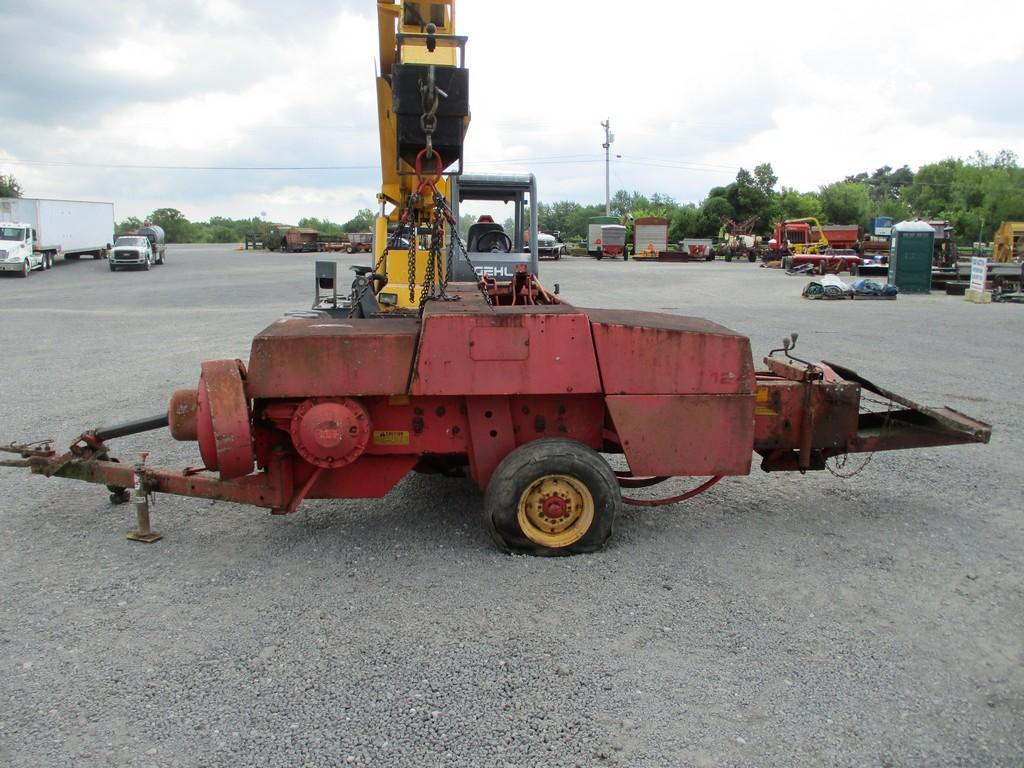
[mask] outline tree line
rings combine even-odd
[[[164,229],[168,243],[220,243],[243,242],[246,236],[252,234],[261,234],[274,224],[260,218],[236,219],[215,216],[206,221],[191,222],[180,210],[173,208],[160,208],[149,214],[144,220],[137,217],[129,217],[116,224],[115,234],[120,235],[137,229],[147,223],[154,224]],[[346,233],[372,231],[374,214],[368,209],[362,209],[351,219],[343,223],[337,223],[324,219],[310,217],[300,219],[296,226],[315,229],[324,235],[337,236]]]
[[[752,172],[741,168],[730,185],[712,187],[700,203],[679,204],[668,195],[656,194],[648,197],[638,192],[618,191],[611,200],[611,212],[625,220],[650,216],[665,218],[670,222],[669,240],[680,240],[687,237],[717,237],[727,216],[737,222],[756,216],[755,234],[770,235],[777,221],[811,216],[830,224],[857,224],[866,232],[872,218],[891,215],[895,220],[918,219],[950,221],[960,242],[990,241],[1002,220],[1024,220],[1024,173],[1014,153],[1005,150],[992,157],[980,152],[967,159],[951,158],[922,166],[915,172],[905,165],[896,169],[887,166],[849,176],[806,193],[779,183],[770,162],[757,165]],[[541,229],[561,232],[564,238],[585,237],[588,218],[604,214],[604,205],[581,205],[570,200],[537,206]]]
[[[1024,220],[1024,173],[1014,152],[1003,150],[993,157],[979,151],[968,159],[950,158],[922,166],[915,172],[905,165],[895,170],[887,165],[872,172],[862,172],[806,192],[780,184],[770,163],[757,164],[751,172],[742,167],[731,184],[712,187],[700,203],[677,203],[670,195],[617,191],[611,201],[611,212],[625,221],[650,216],[666,218],[670,224],[669,239],[718,236],[726,217],[739,221],[756,216],[755,234],[769,235],[777,221],[786,218],[817,217],[822,223],[858,224],[865,232],[872,217],[891,216],[898,220],[917,218],[950,221],[960,242],[989,241],[1002,220]],[[133,230],[148,222],[162,226],[169,242],[241,243],[247,234],[263,232],[270,224],[259,218],[237,219],[215,216],[206,221],[190,222],[179,209],[160,207],[144,220],[130,216],[117,224],[117,234]],[[586,238],[588,219],[605,214],[604,204],[583,204],[569,200],[538,204],[538,222],[543,231],[560,232],[564,239]],[[296,225],[313,228],[326,235],[372,231],[374,213],[364,208],[342,224],[319,218],[301,218]],[[21,196],[23,190],[13,176],[0,174],[0,196]],[[463,216],[459,227],[464,233],[472,217]]]

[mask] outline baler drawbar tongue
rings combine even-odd
[[[858,422],[858,432],[854,445],[850,445],[850,452],[870,452],[974,443],[989,443],[992,426],[947,407],[933,408],[922,405],[877,385],[849,369],[834,363],[822,361],[843,379],[859,384],[862,390],[862,403],[866,398],[864,392],[873,393],[886,401],[874,401],[881,406],[889,405],[887,411],[861,413]]]

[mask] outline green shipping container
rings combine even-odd
[[[903,221],[892,228],[888,274],[888,283],[897,287],[901,293],[929,293],[931,289],[931,277],[934,247],[935,231],[927,222],[917,221]]]

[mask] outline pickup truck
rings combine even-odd
[[[109,268],[112,273],[123,267],[140,267],[148,272],[155,259],[151,242],[148,237],[140,235],[119,236],[114,244],[109,257]]]

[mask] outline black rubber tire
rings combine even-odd
[[[497,467],[489,482],[484,498],[484,520],[496,544],[502,551],[539,556],[563,556],[595,552],[603,548],[609,540],[622,505],[619,484],[612,469],[601,455],[582,443],[562,438],[542,438],[525,444],[510,452]],[[528,538],[519,525],[517,511],[519,501],[527,487],[539,478],[552,474],[567,475],[585,485],[594,500],[594,516],[589,528],[580,539],[567,546],[555,548],[539,544]]]
[[[92,254],[93,261],[94,260],[98,260],[102,258],[102,253],[100,252],[96,252]]]
[[[31,265],[27,259],[23,262],[23,266],[21,271],[17,273],[17,277],[22,278],[27,278],[31,271]]]
[[[113,263],[109,263],[109,270],[112,272],[116,272],[117,268]]]
[[[150,261],[148,260],[143,263],[142,267],[143,271],[149,271],[151,267]]]

